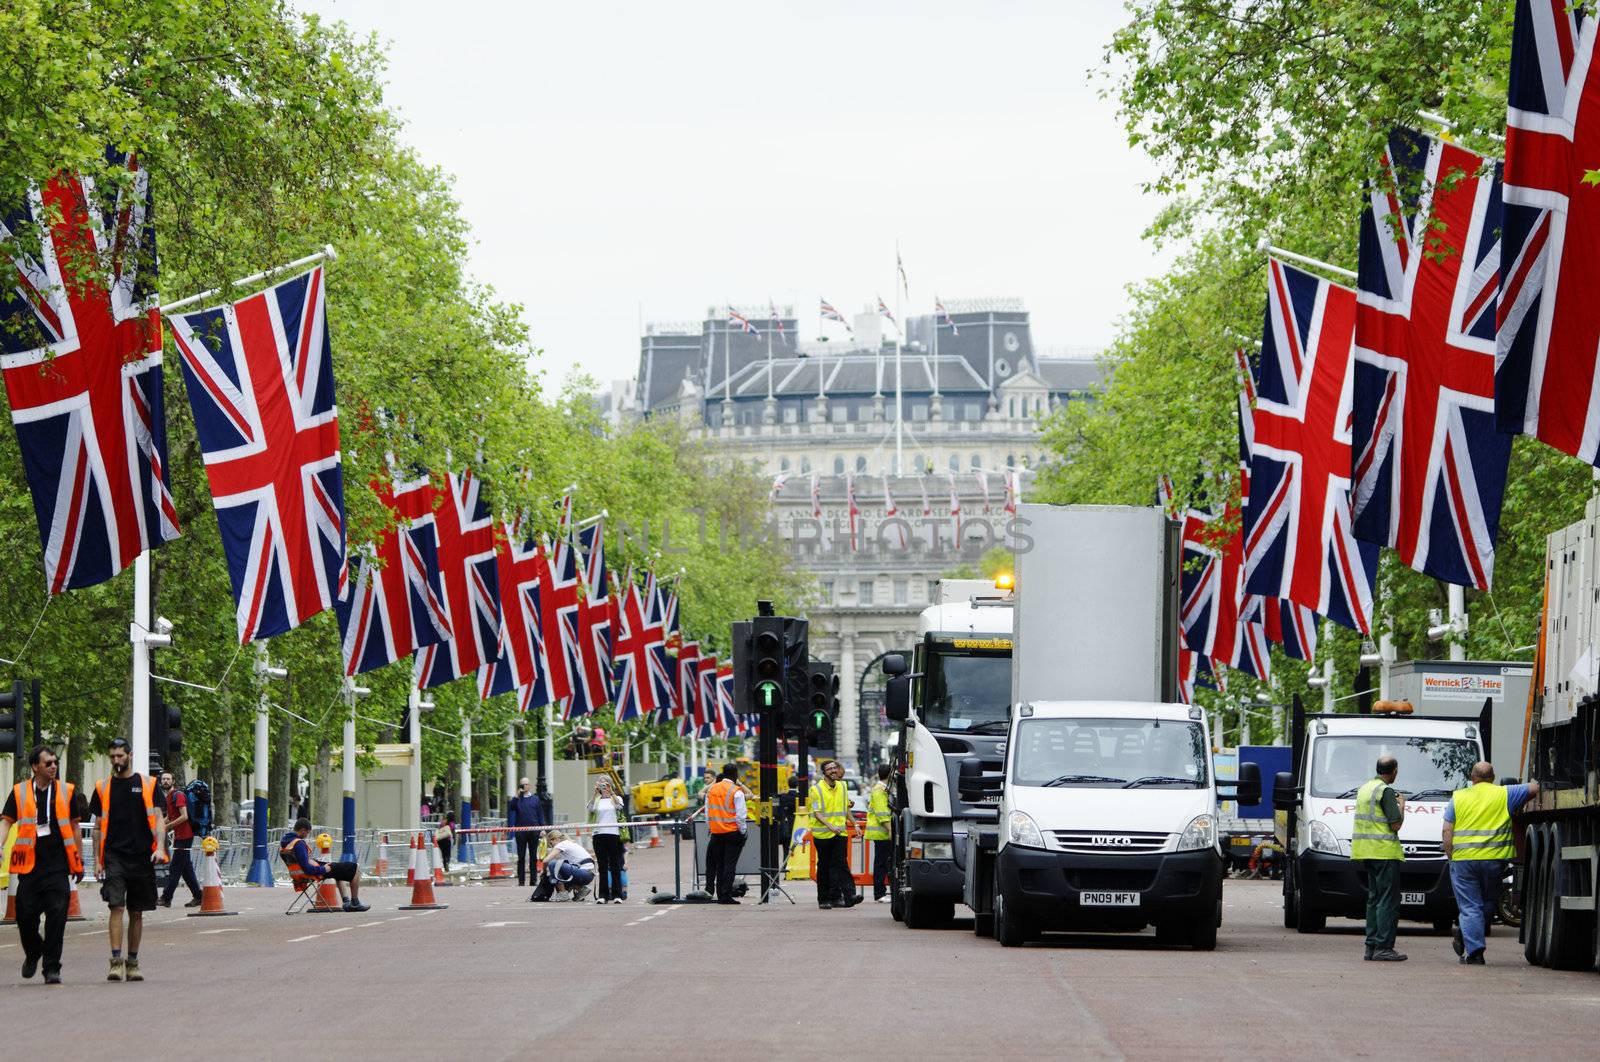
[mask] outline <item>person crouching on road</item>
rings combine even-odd
[[[733,894],[738,861],[747,837],[748,819],[745,794],[737,779],[738,772],[735,764],[729,763],[722,767],[719,780],[707,789],[706,810],[709,835],[707,850],[706,873],[708,888],[714,889],[717,904],[740,904]]]
[[[280,853],[286,857],[286,861],[296,863],[306,876],[318,879],[329,878],[335,882],[343,900],[343,910],[349,912],[361,912],[369,910],[369,906],[359,901],[360,876],[358,863],[354,860],[324,863],[312,858],[306,839],[309,835],[312,825],[309,819],[303,817],[296,820],[293,830],[285,834],[280,842]]]
[[[1470,787],[1455,792],[1445,809],[1442,831],[1443,850],[1450,861],[1450,877],[1459,912],[1459,921],[1453,932],[1453,947],[1462,964],[1484,965],[1488,919],[1499,897],[1506,861],[1516,858],[1512,817],[1528,799],[1539,792],[1537,781],[1524,785],[1501,786],[1494,783],[1494,767],[1488,762],[1477,762],[1470,772]]]
[[[1357,792],[1351,851],[1352,859],[1362,861],[1367,875],[1366,936],[1364,958],[1369,961],[1404,961],[1409,957],[1395,950],[1399,908],[1399,876],[1404,854],[1398,835],[1404,816],[1404,796],[1392,787],[1399,769],[1396,757],[1384,755],[1375,762],[1376,777],[1363,785]]]
[[[548,833],[543,880],[530,898],[533,902],[548,901],[555,891],[569,891],[572,901],[582,901],[595,877],[595,861],[592,855],[575,840],[569,838],[562,831],[553,830]]]
[[[862,898],[855,890],[849,870],[847,849],[850,818],[850,799],[847,785],[843,781],[843,767],[836,760],[827,760],[822,764],[823,779],[811,789],[808,795],[808,807],[811,819],[811,833],[817,859],[817,893],[819,909],[846,908],[861,902]]]
[[[79,839],[79,821],[86,817],[86,805],[71,783],[60,781],[57,755],[50,746],[37,746],[30,755],[31,778],[15,785],[0,814],[0,838],[7,836],[13,824],[18,827],[9,862],[9,873],[17,876],[16,921],[24,954],[22,977],[31,978],[43,962],[45,984],[61,984],[62,947],[70,900],[70,880],[81,880],[84,870]],[[42,938],[38,930],[41,916],[46,927]]]
[[[127,739],[113,738],[106,747],[114,776],[98,783],[88,809],[96,819],[96,858],[101,897],[109,909],[108,931],[111,955],[107,981],[143,981],[138,957],[142,936],[142,914],[155,909],[157,898],[153,862],[167,862],[164,844],[165,828],[161,807],[156,799],[156,778],[144,778],[131,771],[131,752]],[[123,912],[127,912],[127,957],[123,957]]]
[[[866,823],[865,837],[872,845],[872,857],[874,900],[880,903],[890,903],[888,892],[888,877],[891,860],[891,818],[888,781],[892,771],[888,764],[880,764],[877,770],[877,780],[870,791]]]

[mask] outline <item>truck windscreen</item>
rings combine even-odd
[[[1011,659],[1009,654],[992,653],[980,654],[935,651],[928,652],[923,662],[925,699],[917,714],[923,724],[933,730],[970,731],[978,728],[993,729],[997,723],[1001,734],[1008,719],[1011,688]]]
[[[1144,719],[1106,718],[1036,719],[1023,719],[1018,726],[1012,781],[1018,786],[1108,788],[1200,788],[1208,784],[1208,744],[1203,727],[1195,723]]]
[[[1481,757],[1477,743],[1469,740],[1426,737],[1403,738],[1381,735],[1347,735],[1316,738],[1313,747],[1309,786],[1312,796],[1330,798],[1353,798],[1361,786],[1373,778],[1377,759],[1384,755],[1393,755],[1399,764],[1395,787],[1406,795],[1443,800],[1455,790],[1466,787],[1471,767]]]

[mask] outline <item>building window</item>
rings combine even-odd
[[[912,404],[911,411],[911,419],[915,422],[926,422],[929,418],[929,409],[927,405],[920,403]]]
[[[809,457],[802,457],[801,464],[801,474],[809,474],[812,470],[811,462]]]
[[[788,472],[791,468],[791,463],[789,457],[784,457],[780,459],[779,468],[781,472]]]
[[[869,580],[864,580],[859,583],[858,589],[859,605],[868,606],[874,604],[874,583]]]
[[[826,580],[819,583],[819,589],[822,603],[829,604],[833,603],[834,593],[834,583],[830,580]]]
[[[974,470],[979,470],[983,467],[980,455],[978,454],[972,454],[970,458],[970,467]]]
[[[859,475],[867,473],[868,469],[868,464],[867,459],[863,456],[858,456],[855,461],[855,473]]]
[[[981,404],[977,402],[966,402],[964,405],[964,419],[971,421],[977,421],[982,419]]]
[[[1016,459],[1014,454],[1008,454],[1006,461],[1007,468],[1015,468],[1016,464]]]
[[[846,466],[844,457],[835,457],[833,468],[834,475],[844,475]]]
[[[846,423],[849,419],[849,407],[836,403],[831,408],[831,418],[833,423]]]
[[[903,578],[893,580],[894,605],[901,606],[908,604],[909,594],[909,585],[908,580]]]
[[[793,405],[784,407],[783,412],[783,422],[786,424],[794,424],[798,423],[799,417],[799,409]]]
[[[951,472],[957,472],[961,471],[960,458],[959,454],[951,454],[949,460],[949,467]]]

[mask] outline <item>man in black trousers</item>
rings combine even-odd
[[[31,978],[43,961],[45,983],[60,984],[63,939],[70,898],[69,877],[80,880],[84,876],[78,823],[87,815],[85,802],[72,784],[59,781],[59,763],[53,749],[40,745],[30,755],[31,779],[15,785],[0,813],[0,838],[8,834],[13,823],[19,825],[9,864],[9,873],[17,876],[16,919],[24,954],[22,977]],[[39,932],[41,916],[46,926],[42,937]]]
[[[519,782],[517,794],[508,802],[507,827],[546,826],[542,799],[532,792],[529,778],[522,778]],[[537,878],[537,858],[539,839],[539,830],[521,830],[513,833],[517,851],[517,879],[520,887]]]

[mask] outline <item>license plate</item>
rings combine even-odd
[[[1421,906],[1426,904],[1426,894],[1418,892],[1402,892],[1401,897],[1401,904],[1404,906]]]
[[[1090,892],[1086,891],[1079,894],[1079,901],[1081,906],[1101,906],[1136,907],[1140,905],[1140,894],[1136,892],[1112,892],[1100,891]]]

